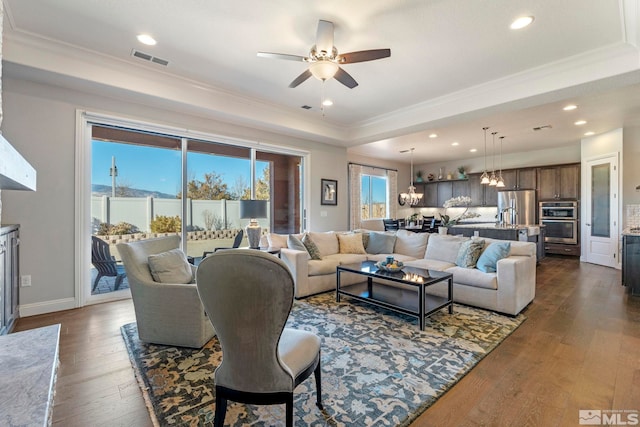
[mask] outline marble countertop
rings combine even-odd
[[[540,230],[540,225],[501,225],[494,223],[459,223],[452,227],[483,229],[510,230],[521,230],[526,229],[529,235],[539,234]]]
[[[632,228],[627,228],[623,230],[622,235],[633,236],[640,236],[640,229]]]
[[[60,324],[14,333],[0,337],[0,387],[3,391],[0,395],[0,426],[49,426],[51,420],[55,383],[58,365],[58,355],[60,331]]]

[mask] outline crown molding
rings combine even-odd
[[[216,87],[169,73],[152,64],[138,64],[20,31],[8,31],[4,37],[3,60],[38,71],[64,77],[53,78],[59,83],[64,81],[67,86],[77,86],[101,95],[122,97],[132,101],[198,115],[231,123],[340,146],[346,138],[347,129],[315,118],[311,118],[303,112],[292,111],[270,103],[244,96]]]
[[[391,137],[409,130],[416,132],[427,129],[435,122],[469,113],[475,113],[518,101],[521,109],[549,102],[549,95],[570,88],[640,70],[640,51],[635,47],[624,42],[612,45],[541,66],[436,98],[353,125],[347,139],[355,145]],[[587,90],[586,85],[582,90]]]

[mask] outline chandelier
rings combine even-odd
[[[497,184],[497,177],[495,173],[495,136],[498,132],[492,132],[493,143],[492,148],[492,173],[491,171],[489,186],[496,186]]]
[[[481,184],[489,184],[490,180],[489,176],[487,172],[486,159],[487,155],[486,144],[486,131],[490,128],[486,127],[483,127],[484,135],[484,170],[482,175],[481,176]]]
[[[417,206],[423,196],[423,193],[416,193],[415,190],[416,188],[413,184],[413,154],[414,148],[410,148],[411,156],[411,167],[410,172],[411,174],[410,185],[407,193],[401,193],[398,197],[398,201],[401,206],[403,206],[407,203],[412,207]]]
[[[503,140],[506,136],[500,136],[500,147],[499,168],[500,168],[496,186],[500,188],[505,187],[504,178],[503,180],[502,173],[502,146]]]

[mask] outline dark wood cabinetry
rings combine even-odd
[[[538,168],[537,175],[538,200],[579,199],[580,171],[580,164],[564,165]]]
[[[622,285],[629,287],[632,295],[636,296],[640,296],[640,235],[628,235],[623,235],[622,262]]]
[[[523,168],[521,169],[514,169],[502,171],[503,180],[505,184],[504,190],[513,190],[536,189],[537,181],[537,177],[536,168]]]
[[[19,270],[18,252],[19,240],[19,226],[6,226],[0,228],[0,335],[6,334],[12,331],[18,316]]]
[[[437,184],[437,206],[442,206],[448,200],[452,198],[453,192],[453,186],[452,182],[448,181],[444,181]]]

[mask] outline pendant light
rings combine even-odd
[[[486,144],[486,131],[490,128],[486,127],[483,127],[484,135],[484,171],[482,175],[481,176],[481,184],[489,184],[490,180],[488,175],[487,172],[486,159],[487,155]]]
[[[492,186],[496,186],[497,184],[497,178],[495,174],[495,136],[498,132],[492,132],[493,143],[492,144],[492,172],[490,176],[490,180],[489,185]]]
[[[504,178],[503,180],[502,173],[502,149],[503,139],[506,137],[501,135],[500,140],[500,147],[499,168],[499,173],[497,181],[496,187],[502,188],[505,187]]]
[[[407,193],[401,193],[398,198],[398,201],[401,206],[405,205],[406,202],[412,207],[416,206],[419,203],[423,196],[423,193],[416,193],[415,190],[416,189],[413,183],[413,154],[414,148],[410,148],[411,156],[411,165],[410,172],[411,174],[410,185]]]

